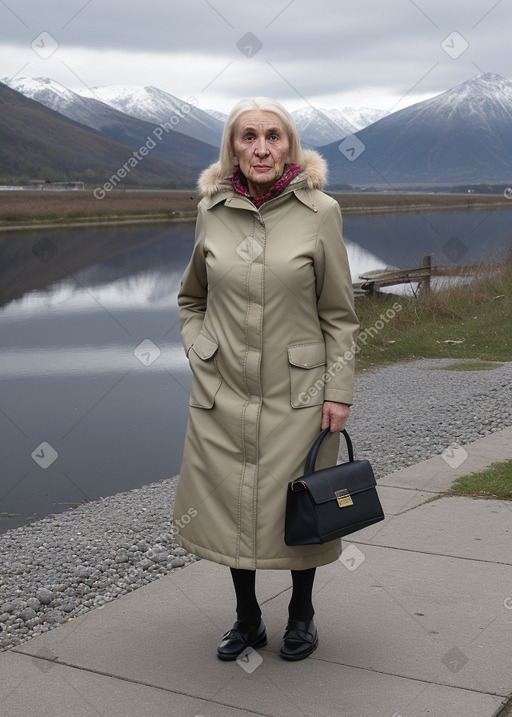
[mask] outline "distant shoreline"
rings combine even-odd
[[[166,223],[195,223],[195,213],[191,216],[160,217],[142,216],[138,215],[130,218],[120,218],[97,220],[85,218],[81,221],[70,222],[64,221],[54,221],[50,220],[45,223],[34,223],[28,222],[23,224],[11,225],[0,223],[0,235],[13,231],[36,230],[44,230],[49,228],[60,229],[75,228],[121,226],[129,226],[141,224]]]
[[[49,227],[60,228],[75,228],[89,226],[110,226],[131,224],[175,222],[195,222],[199,197],[195,190],[115,190],[102,200],[96,199],[91,190],[65,192],[46,190],[42,192],[30,191],[0,192],[0,232],[27,230],[43,230]],[[512,209],[512,200],[503,195],[483,194],[419,194],[369,192],[351,193],[328,192],[339,204],[343,214],[369,214],[399,212],[418,212],[448,210]]]

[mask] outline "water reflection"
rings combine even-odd
[[[0,310],[0,417],[3,463],[0,481],[0,514],[20,514],[18,518],[0,519],[3,530],[26,522],[26,514],[43,515],[68,508],[68,504],[91,500],[173,475],[179,470],[186,421],[190,376],[180,340],[176,296],[181,275],[190,255],[194,226],[181,225],[171,228],[145,227],[67,231],[41,238],[40,234],[13,235],[0,241],[0,295],[3,306]],[[47,467],[37,460],[42,443],[48,443],[59,457]],[[149,340],[153,350],[137,350]]]
[[[398,213],[346,216],[344,223],[345,240],[362,248],[381,261],[375,265],[366,266],[364,270],[379,269],[389,266],[401,268],[412,268],[420,265],[423,253],[432,254],[432,265],[465,265],[497,262],[501,260],[506,249],[512,245],[512,210],[506,209]]]
[[[191,253],[194,225],[70,229],[10,235],[0,238],[0,434],[2,438],[2,471],[0,476],[0,530],[25,523],[29,514],[40,516],[66,509],[69,505],[126,490],[173,475],[179,471],[186,422],[190,376],[180,340],[176,297],[182,273]],[[511,244],[510,211],[490,212],[441,212],[430,215],[382,215],[346,217],[344,229],[354,282],[365,270],[418,265],[423,253],[434,253],[434,264],[487,262]],[[40,457],[47,443],[58,456],[49,466]],[[19,514],[19,518],[1,518],[1,514]]]

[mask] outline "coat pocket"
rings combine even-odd
[[[216,363],[215,355],[218,349],[218,343],[204,334],[200,333],[194,342],[189,352],[188,356],[193,376],[189,401],[190,406],[209,409],[213,407],[215,396],[221,385],[222,380],[218,371]]]
[[[291,407],[298,408],[321,405],[323,401],[325,382],[323,378],[325,371],[325,345],[322,341],[308,343],[294,344],[287,346],[290,378],[290,389]]]

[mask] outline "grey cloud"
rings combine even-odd
[[[278,2],[274,0],[261,0],[256,4],[234,3],[229,0],[182,0],[178,2],[155,0],[145,3],[126,0],[54,0],[50,3],[42,3],[38,0],[5,0],[5,5],[0,3],[0,41],[24,43],[34,33],[47,30],[68,45],[85,45],[91,47],[163,52],[206,52],[213,55],[225,55],[245,32],[253,32],[278,55],[319,53],[323,58],[335,52],[357,56],[378,47],[389,50],[418,40],[426,44],[436,42],[454,29],[476,35],[492,35],[498,45],[507,38],[507,28],[503,26],[503,13],[499,4],[485,16],[492,5],[486,0],[468,3],[425,0],[416,1],[408,0],[363,0],[350,6],[337,0],[297,0]],[[470,28],[481,19],[475,30]]]
[[[487,0],[472,0],[471,4],[457,0],[359,0],[350,4],[333,0],[260,0],[256,3],[234,3],[230,0],[151,0],[145,3],[131,0],[56,0],[46,3],[36,0],[3,0],[0,4],[0,42],[26,48],[27,58],[31,55],[30,43],[41,30],[49,31],[64,48],[81,47],[98,50],[98,67],[102,61],[102,50],[155,53],[153,63],[160,62],[160,52],[168,55],[186,53],[206,58],[202,72],[206,81],[232,60],[232,65],[218,84],[230,87],[234,97],[247,93],[247,89],[287,99],[303,96],[310,102],[316,97],[360,88],[385,87],[395,96],[407,95],[418,84],[417,92],[437,94],[482,71],[510,74],[509,49],[510,3]],[[441,49],[441,41],[455,29],[469,42],[468,51],[455,61]],[[247,32],[253,33],[263,45],[254,57],[246,57],[236,45]],[[130,84],[130,77],[119,77],[119,84]]]

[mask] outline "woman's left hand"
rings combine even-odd
[[[331,432],[337,432],[344,429],[350,412],[350,406],[343,403],[329,401],[325,401],[323,404],[321,429],[323,430],[329,427]]]

